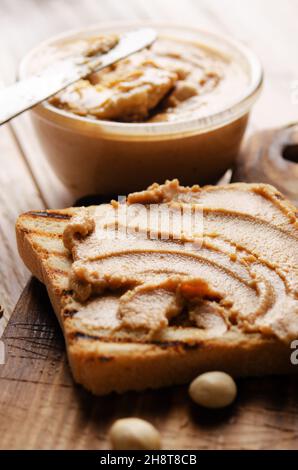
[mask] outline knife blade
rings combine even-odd
[[[121,35],[116,46],[106,53],[89,57],[84,56],[70,57],[59,60],[47,67],[40,73],[32,76],[0,90],[0,125],[49,98],[64,88],[80,79],[85,77],[91,73],[102,69],[152,44],[155,40],[157,36],[155,30],[148,28],[143,28],[138,30],[130,31]]]

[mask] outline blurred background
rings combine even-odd
[[[70,29],[80,28],[93,23],[120,20],[151,20],[168,21],[195,26],[216,32],[233,36],[247,44],[257,53],[263,64],[265,71],[265,85],[263,93],[253,113],[252,125],[273,126],[297,119],[298,107],[298,98],[295,93],[298,82],[297,30],[298,0],[146,0],[0,0],[0,80],[8,82],[14,80],[18,62],[27,51],[35,45],[54,34]]]

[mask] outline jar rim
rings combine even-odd
[[[185,118],[180,120],[151,123],[131,123],[107,121],[80,116],[65,110],[57,108],[45,101],[34,108],[34,111],[46,119],[52,121],[58,125],[62,125],[70,128],[87,127],[91,127],[103,135],[132,137],[137,138],[143,136],[150,138],[179,134],[186,134],[206,132],[223,126],[241,117],[247,113],[256,100],[263,82],[263,70],[260,62],[256,55],[246,46],[240,42],[224,35],[220,35],[200,29],[195,27],[168,22],[141,21],[135,22],[121,22],[108,23],[104,25],[98,23],[85,28],[70,30],[52,37],[42,42],[28,53],[21,61],[18,75],[22,79],[29,75],[28,71],[34,60],[35,55],[44,48],[66,39],[78,37],[96,32],[101,33],[111,31],[115,29],[124,31],[136,27],[149,26],[161,31],[171,30],[172,34],[179,32],[193,34],[203,41],[215,43],[212,49],[216,50],[216,44],[223,45],[241,56],[246,61],[250,74],[250,80],[241,97],[219,111],[205,116]]]

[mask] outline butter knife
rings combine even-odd
[[[1,125],[18,115],[50,97],[69,85],[93,72],[100,70],[152,44],[156,38],[157,34],[152,28],[143,28],[142,29],[131,31],[120,35],[118,44],[105,54],[92,55],[91,57],[81,56],[71,57],[59,60],[44,69],[40,74],[33,75],[10,86],[0,90],[0,125]]]

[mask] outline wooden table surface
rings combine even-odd
[[[15,78],[18,64],[24,54],[41,41],[64,30],[83,27],[93,23],[120,20],[156,20],[183,23],[234,36],[253,48],[262,61],[265,71],[265,84],[262,95],[254,109],[248,132],[266,127],[282,125],[298,119],[298,99],[295,100],[295,87],[298,83],[297,28],[298,0],[133,0],[23,0],[0,0],[0,83],[11,83]],[[73,202],[65,189],[49,169],[37,142],[28,117],[25,115],[0,128],[0,310],[3,314],[0,326],[1,333],[29,276],[17,255],[14,233],[14,225],[17,215],[23,211],[45,207],[62,207]]]
[[[104,0],[0,0],[0,86],[14,81],[19,61],[35,45],[54,34],[70,29],[83,27],[93,23],[117,20],[150,20],[169,21],[190,25],[233,36],[247,44],[257,53],[263,64],[265,72],[265,83],[262,95],[253,111],[248,132],[263,128],[274,127],[296,121],[298,116],[298,69],[297,34],[298,0]],[[30,209],[62,207],[73,202],[69,194],[48,167],[33,131],[28,116],[25,115],[0,128],[0,314],[0,338],[17,300],[29,277],[28,272],[18,257],[14,234],[14,223],[18,214]]]

